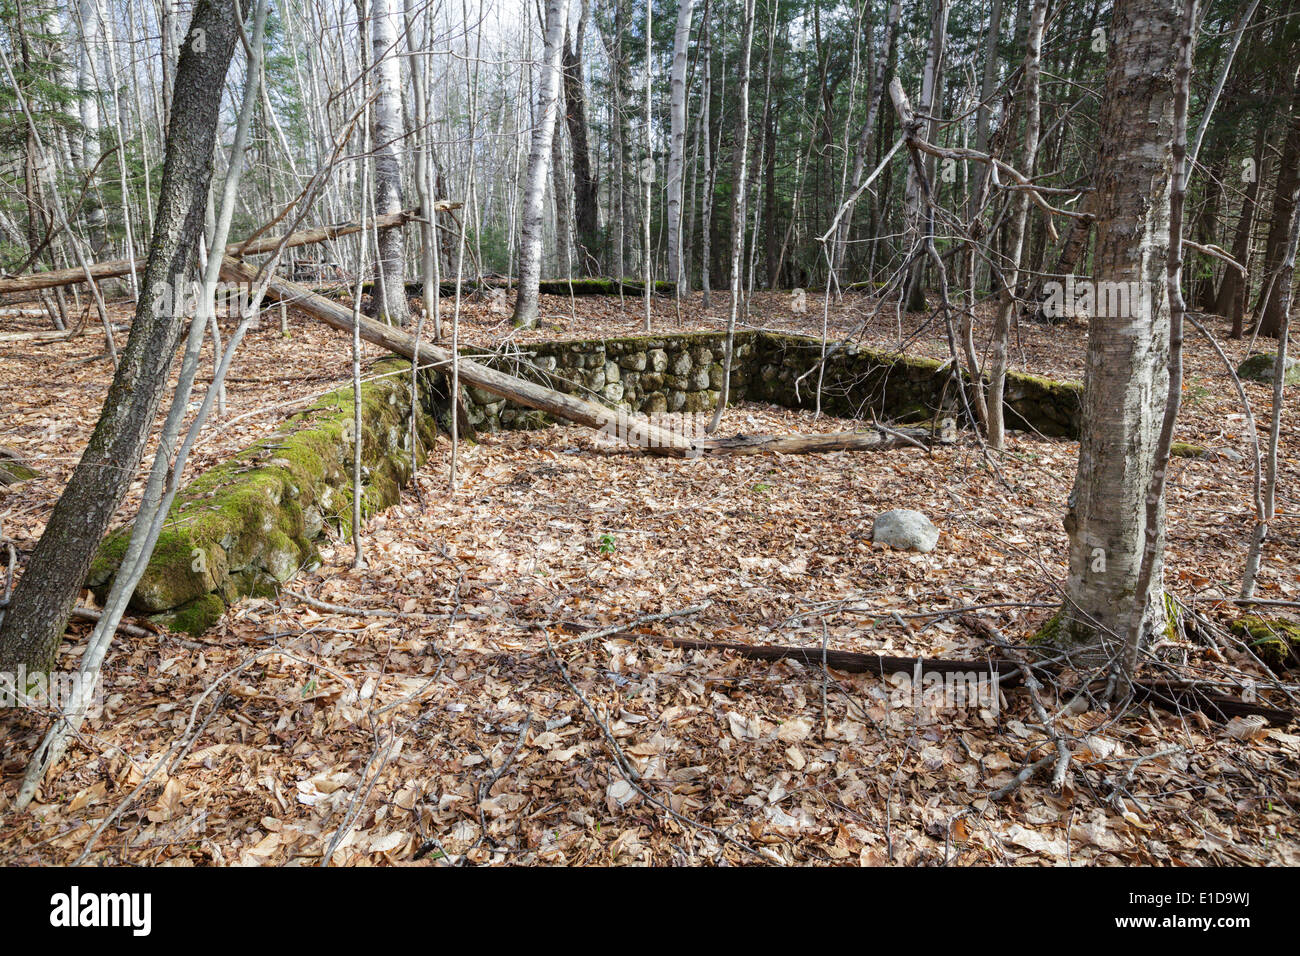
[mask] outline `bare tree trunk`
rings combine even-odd
[[[1189,175],[1187,126],[1193,53],[1195,45],[1198,0],[1185,0],[1177,34],[1177,54],[1173,88],[1173,121],[1169,202],[1168,242],[1165,275],[1165,293],[1169,304],[1167,381],[1164,407],[1150,465],[1151,471],[1144,506],[1148,537],[1141,553],[1135,589],[1137,595],[1149,594],[1156,581],[1156,598],[1163,606],[1163,589],[1160,584],[1163,553],[1163,535],[1151,530],[1163,528],[1166,479],[1182,392],[1184,321],[1187,310],[1183,290],[1185,200]],[[1108,683],[1107,696],[1111,701],[1128,699],[1140,657],[1150,635],[1142,615],[1131,614],[1120,657]]]
[[[125,551],[104,604],[103,613],[87,641],[78,672],[81,693],[63,707],[32,756],[14,805],[27,806],[49,768],[58,761],[71,737],[81,728],[103,660],[127,605],[147,567],[179,487],[188,457],[219,393],[237,347],[258,310],[265,284],[254,290],[248,310],[244,310],[228,348],[214,365],[214,377],[182,442],[176,443],[190,407],[190,398],[198,368],[206,316],[212,316],[215,289],[222,258],[221,250],[205,256],[202,288],[188,334],[178,379],[160,434]],[[211,237],[214,248],[225,244],[240,181],[251,116],[258,98],[267,0],[257,0],[252,25],[243,95],[222,195],[222,207]],[[273,272],[279,257],[278,249],[268,269]]]
[[[1271,337],[1279,337],[1285,321],[1281,305],[1284,299],[1290,300],[1289,289],[1283,289],[1283,274],[1286,270],[1285,257],[1292,214],[1300,197],[1300,71],[1292,77],[1294,91],[1285,141],[1283,145],[1273,204],[1272,218],[1265,247],[1265,268],[1262,274],[1263,285],[1255,311],[1258,334]]]
[[[626,69],[623,47],[626,0],[614,0],[613,35],[607,36],[602,30],[600,34],[609,61],[611,96],[610,126],[613,132],[613,145],[611,157],[613,168],[612,195],[610,201],[613,234],[609,238],[615,246],[609,267],[620,281],[620,307],[623,301],[622,280],[627,274],[626,256],[627,252],[626,205],[628,175],[629,141],[627,117],[624,110],[624,85]]]
[[[949,4],[949,0],[933,0],[933,9],[929,50],[924,71],[920,113],[936,117],[942,102],[942,82]],[[921,312],[926,310],[925,290],[926,256],[919,251],[919,245],[914,242],[912,247],[915,254],[910,266],[905,294],[907,311]],[[919,223],[928,213],[922,207],[921,190],[914,171],[910,165],[907,186],[909,235],[919,235]],[[934,142],[938,125],[937,120],[931,119],[926,136],[928,141]],[[925,162],[928,178],[933,182],[932,168],[933,160],[927,156]]]
[[[172,100],[172,79],[178,54],[178,45],[176,32],[178,19],[177,0],[159,0],[161,36],[161,45],[163,112],[163,127],[169,126]]]
[[[167,381],[184,318],[178,309],[166,307],[165,297],[175,295],[191,268],[194,248],[202,223],[212,168],[218,109],[238,30],[234,5],[217,0],[198,0],[189,32],[178,63],[172,124],[169,128],[158,217],[154,224],[149,259],[128,342],[96,428],[27,566],[0,628],[0,670],[13,670],[22,663],[31,671],[45,671],[52,665],[69,616],[101,540],[137,469]]]
[[[1110,29],[1110,60],[1100,117],[1096,205],[1097,246],[1093,268],[1098,300],[1090,322],[1078,470],[1063,522],[1069,538],[1068,594],[1059,635],[1068,644],[1090,647],[1089,659],[1118,660],[1129,635],[1139,633],[1144,641],[1164,627],[1167,615],[1162,599],[1163,507],[1149,515],[1147,505],[1169,381],[1169,306],[1166,274],[1174,129],[1174,64],[1182,7],[1180,0],[1118,0]],[[1149,547],[1153,556],[1146,590],[1137,594],[1142,554]]]
[[[1277,332],[1278,343],[1274,359],[1272,401],[1269,436],[1264,465],[1264,482],[1261,501],[1262,510],[1253,533],[1246,564],[1240,597],[1247,598],[1253,597],[1263,546],[1276,513],[1278,457],[1284,389],[1288,360],[1289,317],[1293,300],[1294,277],[1297,247],[1300,242],[1300,203],[1292,202],[1287,242],[1278,274],[1276,295],[1279,326]]]
[[[685,284],[685,269],[681,254],[683,213],[682,206],[684,158],[685,154],[687,49],[690,35],[694,0],[679,0],[670,86],[671,91],[669,161],[667,171],[667,209],[668,277],[680,290]]]
[[[564,37],[568,8],[567,0],[550,0],[547,4],[537,120],[534,125],[523,200],[519,261],[519,287],[512,322],[517,327],[533,327],[538,315],[538,291],[542,251],[545,186],[549,172],[552,140],[555,131]]]
[[[1209,165],[1200,209],[1192,228],[1197,242],[1203,245],[1214,245],[1219,227],[1225,195],[1221,184],[1230,169],[1229,157],[1225,153],[1217,156]],[[1213,257],[1202,255],[1204,266],[1200,271],[1192,270],[1194,281],[1191,299],[1197,311],[1213,311],[1216,299],[1216,286],[1214,272],[1216,261]]]
[[[352,570],[361,570],[367,568],[363,527],[363,496],[364,480],[362,464],[365,438],[362,413],[361,347],[360,326],[363,278],[365,273],[367,235],[364,230],[357,234],[356,284],[353,293],[352,318],[354,323],[351,344],[351,363],[353,414],[351,421],[352,455],[351,513],[350,520],[353,549]],[[357,194],[360,217],[364,222],[369,191],[368,168],[363,165]],[[367,122],[362,123],[362,154],[369,152],[371,144]],[[366,113],[373,108],[368,102],[363,108]],[[382,248],[382,242],[376,241],[377,248]]]
[[[564,55],[564,96],[570,143],[573,178],[574,214],[579,261],[577,265],[580,273],[590,275],[600,273],[599,244],[599,194],[598,181],[592,166],[590,151],[583,55],[589,2],[583,0],[577,27],[573,34],[572,43],[567,43]]]
[[[992,0],[989,24],[985,45],[983,70],[980,92],[980,104],[977,111],[976,124],[975,150],[982,153],[988,151],[989,131],[993,108],[991,101],[995,93],[999,61],[997,44],[1001,34],[1002,0]],[[967,221],[972,220],[977,211],[976,204],[982,196],[988,172],[987,167],[978,163],[973,176],[969,181],[968,192]],[[968,285],[977,291],[981,287],[980,276],[987,268],[983,260],[971,255],[969,263]]]
[[[735,328],[740,308],[748,175],[750,67],[755,14],[755,0],[744,0],[739,87],[737,96],[738,127],[735,167],[735,178],[731,228],[731,270],[730,283],[731,299],[724,353],[722,389],[708,431],[711,435],[718,429],[729,398],[730,375],[733,361]]]
[[[400,149],[403,133],[401,61],[398,48],[400,13],[395,0],[369,0],[372,49],[371,61],[375,98],[371,114],[371,137],[374,161],[374,202],[376,215],[394,214],[402,209],[402,171]],[[402,230],[389,230],[379,234],[379,260],[376,264],[375,299],[380,317],[399,326],[409,323],[409,310],[405,290],[405,245]]]
[[[704,180],[701,221],[701,272],[702,304],[705,309],[711,307],[710,267],[713,203],[716,184],[716,167],[711,145],[712,134],[710,117],[713,75],[713,53],[708,19],[701,25],[705,64],[702,97],[702,112],[701,129],[703,154]]]
[[[564,161],[563,148],[565,125],[561,110],[557,107],[556,126],[551,145],[552,155],[551,167],[552,183],[552,193],[555,211],[555,255],[558,278],[572,278],[572,262],[573,232],[570,205],[571,192],[568,181],[568,169]],[[559,95],[562,107],[563,90]]]
[[[1003,450],[1005,435],[1005,420],[1003,404],[1012,318],[1014,314],[1029,203],[1028,192],[1022,191],[1016,196],[1007,245],[1007,264],[1003,272],[1003,283],[990,348],[987,434],[988,444],[996,450]],[[1022,174],[1032,178],[1037,155],[1040,129],[1040,55],[1048,0],[1032,0],[1025,54],[1026,122],[1023,141]]]
[[[645,13],[645,58],[643,132],[644,155],[641,167],[641,177],[644,187],[643,230],[644,332],[651,333],[652,311],[652,252],[651,235],[652,197],[656,168],[653,156],[652,131],[653,118],[651,97],[653,73],[652,44],[653,32],[652,28],[653,4],[647,2]]]
[[[1269,121],[1268,116],[1261,119],[1251,166],[1254,176],[1247,184],[1236,228],[1231,254],[1238,263],[1246,264],[1250,258],[1252,233],[1258,208],[1258,199],[1263,159]],[[1226,269],[1218,291],[1214,311],[1232,320],[1231,338],[1240,339],[1244,334],[1244,322],[1245,304],[1248,288],[1248,279],[1235,269]]]
[[[843,266],[857,193],[861,185],[871,144],[871,139],[884,95],[885,82],[901,15],[901,0],[890,0],[885,22],[885,34],[878,52],[867,97],[867,114],[858,135],[853,158],[851,186],[836,236],[832,270],[837,274]],[[1000,0],[993,0],[995,11]]]
[[[411,57],[408,61],[415,107],[416,126],[415,147],[415,183],[420,206],[420,267],[424,313],[420,318],[432,317],[434,341],[442,339],[439,304],[439,268],[437,247],[438,215],[434,202],[434,166],[432,146],[432,132],[429,124],[428,57]],[[419,48],[416,27],[415,0],[404,0],[405,28],[408,48],[413,51]],[[412,388],[418,388],[418,377],[413,369]]]
[[[118,163],[125,248],[128,257],[135,257],[135,229],[132,222],[132,214],[128,176],[128,166],[125,160],[127,154],[125,124],[117,78],[118,74],[117,57],[114,44],[111,23],[105,19],[105,31],[109,79],[112,85],[111,94],[114,129],[118,154],[124,160]],[[128,277],[132,297],[137,298],[136,276],[133,271]]]
[[[100,78],[103,74],[103,33],[99,0],[78,0],[78,17],[81,40],[79,52],[79,85],[88,92],[80,99],[80,116],[83,129],[82,150],[84,172],[88,174],[96,168],[101,153],[100,138],[101,119],[99,98]],[[99,196],[98,174],[89,178],[85,206],[85,221],[93,258],[97,258],[103,253],[106,240],[106,218]]]

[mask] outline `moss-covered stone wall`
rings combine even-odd
[[[349,386],[330,393],[284,422],[276,432],[222,464],[198,476],[176,496],[148,567],[131,598],[131,608],[154,616],[173,629],[200,633],[218,618],[226,605],[245,595],[269,595],[300,570],[317,561],[316,541],[327,523],[345,533],[351,528],[354,390]],[[362,389],[363,514],[371,514],[397,503],[400,487],[411,478],[410,367],[406,361],[389,358],[368,369]],[[112,532],[101,547],[86,583],[103,599],[126,550],[130,526]],[[436,436],[433,382],[425,381],[421,390],[422,407],[417,418],[417,458],[423,461]]]

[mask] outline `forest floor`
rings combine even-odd
[[[995,474],[972,441],[935,449],[670,461],[607,449],[582,428],[491,434],[461,450],[457,491],[447,492],[449,452],[444,442],[400,503],[365,526],[367,570],[352,571],[352,543],[327,543],[320,568],[289,583],[288,590],[353,610],[329,613],[291,598],[243,601],[200,640],[162,633],[118,639],[103,672],[107,705],[51,775],[29,812],[10,806],[42,721],[18,710],[0,717],[0,861],[18,863],[92,862],[267,865],[376,864],[441,863],[1300,864],[1300,738],[1289,728],[1252,730],[1152,709],[1059,716],[1054,725],[1076,747],[1071,772],[1059,794],[1040,775],[996,802],[988,796],[1054,747],[1024,691],[1008,691],[998,706],[916,707],[887,680],[787,662],[767,663],[624,637],[591,636],[593,627],[717,641],[969,658],[988,654],[988,640],[942,610],[963,607],[1015,643],[1035,632],[1059,602],[1067,545],[1060,521],[1076,468],[1077,443],[1014,434]],[[30,551],[93,427],[111,372],[97,332],[58,344],[0,343],[0,401],[5,439],[45,477],[0,490],[0,533]],[[1253,517],[1249,458],[1176,459],[1170,486],[1166,587],[1219,630],[1230,621]],[[269,430],[303,401],[347,381],[348,339],[295,316],[287,340],[272,319],[250,335],[231,373],[226,417],[208,428],[191,464],[197,474]],[[1245,417],[1217,355],[1190,333],[1180,440],[1246,456]],[[1299,466],[1287,446],[1300,404],[1288,389],[1277,523],[1267,543],[1258,596],[1294,602],[1300,589]],[[640,300],[546,298],[542,328],[512,341],[639,334]],[[1023,325],[1014,365],[1054,378],[1080,378],[1086,328]],[[1270,681],[1268,673],[1221,635],[1223,652],[1180,635],[1153,653],[1190,676]],[[926,555],[871,547],[871,517],[895,506],[923,510],[943,532],[936,550]],[[722,433],[834,431],[850,424],[764,405],[729,409]],[[870,317],[867,300],[848,298],[828,316],[832,338],[867,322],[863,342],[893,348],[901,338],[893,311]],[[810,294],[807,315],[791,314],[788,295],[757,295],[751,324],[820,332],[821,301]],[[500,344],[509,319],[471,302],[461,329],[466,343]],[[709,310],[686,306],[682,329],[723,327],[725,295]],[[942,330],[930,326],[907,350],[946,356]],[[88,628],[74,623],[60,667],[75,668]],[[655,329],[677,331],[674,303],[656,300]],[[1268,417],[1269,388],[1246,384],[1255,414]],[[0,318],[4,331],[42,328],[41,320]],[[902,316],[904,339],[918,332],[922,316]],[[1223,342],[1236,365],[1246,344]]]

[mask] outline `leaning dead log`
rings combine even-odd
[[[877,450],[921,443],[926,433],[917,430],[917,434],[864,432],[801,436],[740,436],[722,439],[692,439],[652,424],[648,419],[586,401],[462,358],[458,366],[461,381],[526,407],[538,409],[559,419],[584,425],[652,454],[673,457],[770,453],[814,453],[844,450]],[[341,331],[352,333],[353,311],[313,291],[309,287],[275,276],[270,279],[265,290],[269,299],[286,302],[298,310]],[[449,372],[453,354],[445,348],[421,341],[418,348],[412,335],[363,316],[360,320],[360,338],[425,366]],[[224,281],[253,282],[258,269],[232,257],[225,257],[220,274]]]
[[[363,225],[352,222],[296,232],[287,237],[273,236],[233,243],[225,247],[228,255],[251,255],[272,252],[283,242],[286,248],[318,243],[356,233],[363,228],[387,229],[401,226],[418,218],[418,213],[409,210],[378,217]],[[56,270],[9,278],[0,278],[0,294],[29,292],[87,281],[87,272],[95,281],[123,276],[134,270],[143,270],[147,259],[142,257],[134,260],[125,258],[90,265],[88,271],[80,268]]]
[[[463,358],[459,362],[459,377],[462,382],[527,407],[541,410],[557,418],[590,427],[639,447],[650,453],[673,457],[687,457],[696,453],[691,441],[682,435],[658,427],[634,416],[571,396]],[[413,336],[401,330],[360,316],[360,338],[423,365],[446,372],[451,370],[453,356],[450,350],[423,341],[417,344]],[[266,287],[267,298],[286,302],[304,314],[350,334],[353,329],[353,314],[351,310],[314,292],[305,286],[273,275]],[[226,256],[221,267],[221,278],[226,281],[252,282],[257,273],[256,267]]]

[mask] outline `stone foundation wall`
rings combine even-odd
[[[346,533],[350,525],[353,397],[348,385],[284,422],[277,432],[193,480],[177,497],[148,568],[131,600],[132,607],[175,629],[201,633],[234,601],[245,595],[269,595],[300,570],[316,561],[316,541],[327,523]],[[705,413],[717,406],[722,386],[725,332],[537,343],[510,355],[466,349],[464,355],[567,393],[639,413]],[[961,400],[951,371],[936,361],[847,346],[829,355],[822,382],[822,409],[835,416],[918,421],[958,412]],[[401,486],[411,478],[409,363],[389,358],[368,370],[362,396],[364,513],[371,514],[397,502]],[[731,393],[733,401],[756,400],[791,407],[813,407],[822,345],[813,337],[744,331],[736,336]],[[1018,374],[1007,376],[1008,426],[1031,427],[1050,437],[1079,434],[1081,386]],[[549,417],[470,386],[464,390],[469,423],[481,430],[536,428],[550,424]],[[438,422],[450,425],[441,379],[430,376],[422,383],[417,422],[417,458],[422,462],[437,436]],[[103,598],[128,544],[129,528],[113,532],[103,544],[86,583]]]
[[[720,332],[531,344],[512,354],[465,352],[486,364],[573,395],[646,414],[711,411],[719,401],[726,335]],[[822,409],[833,416],[855,418],[878,417],[908,423],[950,415],[961,421],[962,400],[950,368],[937,360],[905,356],[849,345],[830,351],[822,377]],[[818,339],[800,335],[749,331],[736,334],[731,387],[731,401],[760,401],[793,408],[815,407],[822,347]],[[1081,386],[1013,372],[1008,375],[1005,397],[1008,427],[1036,431],[1048,437],[1077,437],[1081,422]],[[472,425],[487,431],[537,427],[550,423],[547,416],[475,388],[467,389],[467,412]]]
[[[708,412],[717,406],[722,385],[725,333],[693,333],[670,336],[655,336],[531,344],[510,355],[467,350],[464,354],[498,369],[584,399],[647,414]],[[472,386],[467,391],[467,410],[471,423],[484,430],[531,428],[551,423],[547,415],[519,406]],[[736,335],[732,382],[732,401],[741,400],[746,392],[759,339],[757,333],[748,332]]]
[[[899,355],[849,344],[830,353],[822,377],[822,410],[836,416],[854,418],[877,416],[907,423],[949,415],[964,420],[964,404],[950,365],[937,360]],[[808,336],[758,332],[757,361],[746,398],[794,408],[816,406],[821,341]],[[1047,437],[1078,438],[1082,422],[1082,386],[1077,383],[1061,382],[1013,371],[1008,373],[1003,401],[1008,428],[1035,431]],[[963,373],[962,382],[968,388],[970,378]]]

